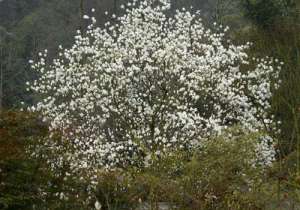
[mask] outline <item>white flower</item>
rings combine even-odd
[[[84,15],[83,18],[84,19],[89,19],[89,16],[88,15]]]
[[[95,204],[95,209],[97,210],[101,210],[102,206],[99,201],[96,201]]]

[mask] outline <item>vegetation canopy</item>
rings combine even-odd
[[[50,139],[46,142],[54,154],[62,154],[49,161],[53,167],[62,167],[67,163],[72,173],[81,172],[95,174],[100,169],[122,167],[133,165],[143,166],[149,165],[153,157],[168,154],[171,150],[201,148],[209,138],[220,133],[229,126],[240,124],[245,131],[252,131],[272,128],[276,123],[270,113],[270,101],[273,89],[279,86],[271,82],[277,78],[281,64],[274,58],[259,59],[247,56],[247,50],[251,44],[235,45],[225,37],[228,28],[216,27],[213,31],[204,27],[198,12],[192,14],[184,9],[177,11],[174,16],[168,16],[170,2],[161,0],[128,3],[125,16],[114,17],[114,23],[106,22],[104,30],[95,26],[96,19],[85,15],[83,19],[90,19],[92,23],[84,35],[79,30],[74,44],[70,49],[61,50],[59,57],[48,64],[47,59],[47,51],[39,54],[40,60],[35,63],[31,61],[33,67],[41,76],[29,85],[32,90],[40,94],[41,99],[36,106],[32,106],[29,110],[41,112],[45,121],[49,122],[52,133],[61,132],[62,140],[58,143]],[[262,146],[272,144],[270,138],[264,138]],[[274,152],[271,146],[267,157],[272,160]]]

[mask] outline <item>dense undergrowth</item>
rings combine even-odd
[[[75,179],[66,179],[62,170],[59,175],[52,173],[42,159],[31,158],[26,151],[33,146],[47,134],[46,126],[40,122],[38,115],[32,113],[8,111],[1,113],[0,130],[0,146],[1,150],[0,165],[1,174],[0,193],[0,208],[5,210],[30,209],[97,209],[101,205],[103,209],[135,209],[142,205],[148,205],[153,209],[157,209],[162,202],[167,204],[175,209],[234,209],[238,210],[273,209],[298,209],[300,199],[300,181],[297,166],[297,155],[293,153],[286,158],[267,167],[261,165],[254,161],[257,154],[255,147],[259,133],[244,134],[239,128],[229,130],[221,136],[209,142],[204,149],[192,152],[178,151],[172,155],[165,158],[153,158],[153,162],[150,167],[142,169],[130,167],[125,170],[105,171],[99,172],[96,187],[88,190],[89,184],[83,180]],[[230,138],[230,134],[234,134],[235,138]]]

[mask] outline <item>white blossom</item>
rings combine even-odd
[[[95,204],[95,209],[97,210],[101,210],[102,206],[99,202],[100,201],[96,201]]]
[[[128,10],[125,15],[117,18],[116,23],[106,23],[103,29],[96,27],[93,20],[85,34],[77,33],[74,45],[69,49],[61,49],[61,55],[50,64],[45,61],[46,54],[40,54],[40,60],[32,64],[32,68],[40,74],[39,78],[30,85],[32,90],[40,94],[41,101],[29,109],[41,111],[45,120],[49,121],[50,131],[61,132],[66,147],[50,140],[46,144],[55,152],[62,151],[63,157],[56,157],[48,162],[59,167],[66,160],[74,173],[81,170],[95,172],[103,168],[123,167],[130,164],[149,163],[150,154],[163,154],[170,149],[179,148],[187,149],[201,146],[203,140],[213,135],[218,135],[229,126],[239,124],[246,130],[253,131],[270,127],[275,123],[273,117],[269,114],[273,83],[278,77],[279,66],[273,65],[272,59],[258,59],[249,57],[247,53],[251,43],[244,45],[234,45],[226,37],[227,28],[215,32],[204,27],[198,12],[192,14],[186,10],[179,11],[173,16],[166,15],[170,7],[169,1],[161,0],[159,5],[146,0]],[[88,15],[83,18],[89,19]]]
[[[84,19],[89,19],[90,17],[88,15],[84,15],[83,18]]]

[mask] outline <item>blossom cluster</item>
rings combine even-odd
[[[55,162],[59,165],[65,160],[73,171],[120,167],[137,164],[146,157],[163,154],[176,148],[187,149],[201,146],[203,140],[219,134],[229,126],[240,124],[245,130],[254,131],[270,127],[274,122],[273,116],[269,114],[271,97],[281,64],[272,58],[258,59],[249,57],[247,53],[251,43],[236,45],[226,38],[227,28],[218,27],[211,29],[204,27],[199,12],[191,13],[183,8],[171,16],[169,12],[170,4],[167,0],[134,2],[126,10],[126,14],[120,17],[114,17],[113,23],[107,22],[104,28],[97,27],[95,18],[84,15],[84,19],[88,19],[92,22],[85,33],[78,32],[73,46],[69,49],[61,49],[58,57],[49,64],[47,60],[47,51],[40,53],[39,62],[32,62],[32,68],[38,72],[40,77],[28,86],[40,96],[40,101],[29,109],[41,112],[45,121],[49,122],[50,132],[60,132],[64,142],[68,144],[68,151],[64,153],[64,160]],[[63,147],[49,140],[47,144],[55,151]]]

